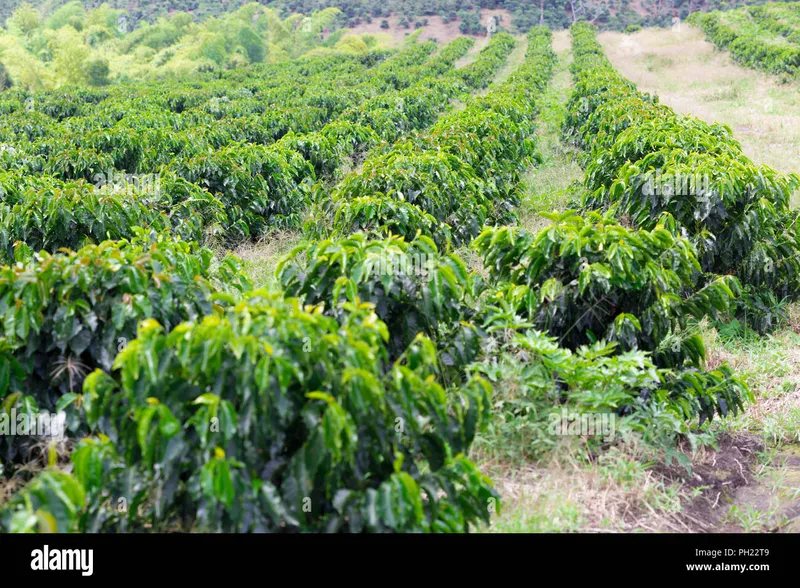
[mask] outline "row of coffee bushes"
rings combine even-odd
[[[366,159],[360,172],[349,176],[335,189],[329,201],[323,200],[308,229],[317,236],[330,234],[343,237],[357,231],[399,235],[410,241],[419,232],[433,239],[440,249],[467,243],[480,232],[483,225],[511,221],[519,198],[518,188],[520,175],[538,156],[533,137],[534,96],[541,92],[549,77],[555,58],[544,30],[537,28],[531,33],[526,61],[507,81],[485,96],[474,99],[462,110],[444,117],[426,132],[396,143],[390,150],[377,153]]]
[[[479,378],[446,392],[435,380],[436,355],[429,341],[421,337],[399,360],[386,364],[383,352],[387,329],[368,308],[352,308],[345,324],[290,300],[251,291],[245,301],[198,320],[182,323],[169,332],[154,320],[141,322],[137,336],[115,358],[116,377],[97,370],[87,378],[81,395],[64,400],[64,406],[90,435],[82,437],[71,455],[72,475],[54,468],[35,477],[3,510],[3,520],[12,530],[129,531],[184,529],[245,532],[350,531],[461,532],[477,521],[486,519],[496,496],[488,481],[464,455],[488,408],[488,386]]]
[[[550,225],[535,234],[519,227],[487,227],[474,242],[487,276],[462,280],[464,293],[477,302],[469,318],[484,343],[465,373],[484,377],[495,383],[494,414],[487,437],[487,445],[511,457],[538,457],[557,443],[561,429],[583,422],[614,422],[614,430],[607,436],[588,440],[598,449],[631,436],[666,450],[667,456],[686,463],[686,457],[674,449],[681,438],[695,443],[705,435],[692,430],[692,424],[737,413],[752,394],[726,364],[707,370],[704,342],[692,325],[703,318],[731,312],[741,285],[735,277],[704,272],[696,243],[673,216],[659,213],[642,218],[621,209],[616,199],[632,182],[617,181],[616,167],[638,163],[637,150],[668,143],[666,153],[676,158],[678,147],[698,144],[729,156],[738,147],[726,140],[728,129],[713,126],[701,137],[690,135],[699,123],[675,125],[676,115],[616,73],[605,58],[590,25],[573,26],[575,92],[568,106],[564,129],[569,137],[587,150],[586,208],[609,208],[602,214],[590,210],[548,214]],[[466,340],[461,333],[451,340],[464,350]],[[636,139],[622,140],[637,129]],[[711,149],[718,137],[723,144]]]
[[[250,82],[232,86],[220,81],[199,79],[192,83],[135,85],[103,91],[91,91],[74,89],[35,93],[18,92],[6,93],[2,106],[6,114],[2,126],[3,141],[15,141],[19,147],[25,147],[25,141],[36,143],[36,153],[67,145],[106,151],[109,146],[134,152],[126,158],[119,155],[120,169],[132,173],[154,170],[138,168],[134,148],[126,142],[127,135],[142,135],[153,148],[161,148],[166,137],[172,137],[173,149],[178,145],[188,148],[199,144],[217,146],[259,129],[261,136],[253,135],[252,140],[272,140],[271,132],[278,137],[288,129],[311,130],[339,112],[357,103],[364,96],[376,90],[364,73],[371,72],[379,81],[381,70],[408,69],[407,53],[413,55],[415,62],[422,63],[432,51],[434,45],[428,45],[424,51],[405,50],[372,69],[353,59],[330,64],[330,70],[304,77],[292,63],[272,67],[267,78],[249,78]],[[343,85],[350,78],[351,84]]]
[[[636,358],[626,369],[633,375],[640,368],[647,385],[637,378],[596,388],[583,382],[565,382],[557,397],[586,412],[614,412],[618,417],[630,417],[632,425],[656,445],[674,445],[677,435],[688,432],[685,423],[699,416],[701,421],[737,411],[749,396],[747,389],[725,366],[709,371],[704,370],[705,350],[701,337],[688,328],[690,321],[728,311],[739,286],[731,277],[718,277],[699,289],[693,281],[700,267],[694,246],[672,226],[658,225],[651,229],[629,229],[610,217],[589,213],[584,216],[569,212],[549,216],[553,224],[534,235],[520,228],[502,227],[486,230],[475,243],[489,273],[487,282],[495,285],[485,294],[486,299],[476,318],[488,332],[519,331],[523,336],[514,343],[525,345],[531,331],[548,334],[561,349],[603,362],[614,357]],[[670,427],[664,429],[653,414],[669,414]]]
[[[787,3],[776,2],[766,6],[754,6],[748,7],[747,12],[759,26],[765,30],[775,33],[784,37],[791,43],[800,44],[800,12],[796,3],[791,4]]]
[[[300,216],[310,205],[313,186],[318,179],[315,170],[335,179],[337,170],[348,168],[354,164],[353,155],[365,152],[382,140],[391,141],[412,131],[427,127],[449,106],[452,99],[473,89],[466,85],[448,70],[437,77],[426,77],[408,88],[379,96],[349,111],[316,133],[301,135],[289,134],[272,146],[237,145],[187,158],[177,157],[165,168],[205,188],[223,201],[234,237],[259,235],[269,226],[296,226],[300,224]],[[511,50],[508,43],[509,35],[496,35],[465,70],[477,70],[488,76],[501,67]],[[456,58],[465,53],[470,44],[455,40],[457,51],[445,49],[440,57],[452,66]]]
[[[696,25],[704,31],[709,41],[721,49],[729,51],[733,59],[751,68],[789,77],[795,77],[800,69],[800,45],[789,43],[782,38],[780,42],[769,40],[769,35],[773,34],[769,28],[753,30],[753,26],[744,26],[741,30],[723,22],[723,16],[716,13],[695,12],[688,17],[687,22]]]
[[[464,90],[462,86],[447,85],[437,91],[429,91],[432,81],[426,83],[399,91],[393,90],[380,107],[372,101],[346,112],[342,119],[326,125],[320,132],[301,135],[290,133],[273,146],[239,143],[217,149],[201,149],[195,156],[179,155],[168,149],[161,153],[157,146],[145,146],[147,138],[133,137],[128,149],[118,150],[111,144],[103,145],[103,152],[78,147],[34,161],[16,147],[6,147],[1,158],[7,171],[2,176],[4,214],[2,237],[6,259],[14,258],[10,249],[16,241],[27,242],[35,250],[44,248],[51,252],[61,247],[79,247],[83,242],[128,237],[130,227],[172,228],[185,238],[203,240],[209,231],[232,241],[257,235],[270,223],[285,226],[295,222],[308,204],[312,183],[345,165],[354,153],[369,149],[380,141],[376,130],[369,126],[350,122],[349,118],[369,118],[370,107],[383,114],[373,116],[385,134],[390,126],[395,134],[431,123],[441,109],[445,108],[452,94]],[[114,172],[118,157],[129,158],[134,151],[168,158],[155,174],[123,174]],[[466,53],[473,41],[460,39],[447,46],[423,68],[426,74],[440,71]],[[404,102],[406,110],[390,109],[390,103]]]
[[[202,240],[206,230],[222,232],[229,238],[240,238],[258,234],[273,217],[289,225],[308,204],[311,186],[319,177],[344,165],[346,158],[377,143],[377,133],[370,127],[343,120],[327,125],[319,134],[287,136],[274,147],[244,144],[189,158],[177,157],[157,174],[135,176],[129,184],[126,175],[110,173],[91,174],[97,167],[96,162],[82,159],[83,151],[50,160],[48,172],[70,177],[82,176],[93,183],[64,181],[47,174],[32,176],[29,169],[14,166],[14,148],[4,150],[3,157],[12,169],[0,177],[4,214],[0,238],[6,260],[13,259],[13,243],[24,242],[33,250],[45,249],[52,252],[61,247],[78,248],[85,242],[128,237],[132,225],[160,229],[170,227],[186,239]],[[384,131],[391,125],[396,136],[405,128],[417,128],[430,124],[440,110],[445,109],[452,94],[463,90],[463,86],[446,84],[435,91],[429,91],[432,81],[421,86],[402,91],[381,105],[374,102],[359,107],[358,112],[371,113]],[[432,71],[439,71],[465,53],[473,41],[457,40],[443,49],[432,63]],[[485,72],[487,63],[495,70],[499,65],[495,43],[491,44],[473,65]],[[390,108],[399,101],[406,107],[401,110]],[[111,155],[104,154],[108,168],[112,168]]]
[[[488,413],[490,388],[478,377],[444,389],[436,380],[439,359],[431,341],[421,335],[397,358],[388,358],[389,330],[368,304],[347,305],[335,319],[317,307],[250,289],[235,261],[215,262],[212,252],[144,234],[128,242],[108,242],[4,268],[0,296],[5,329],[0,356],[3,413],[22,423],[39,423],[40,417],[62,412],[71,450],[72,475],[59,468],[58,442],[50,445],[40,465],[51,467],[28,482],[0,513],[3,526],[10,531],[130,531],[184,529],[215,531],[461,531],[488,516],[497,497],[488,480],[463,456]],[[18,483],[37,468],[29,457],[44,440],[35,434],[20,432],[1,438],[5,472]]]
[[[70,140],[68,130],[81,129],[84,134],[105,129],[127,127],[142,132],[149,128],[161,128],[178,133],[191,124],[197,137],[202,136],[215,120],[221,127],[251,115],[274,114],[288,124],[299,124],[306,115],[289,119],[288,103],[298,113],[314,113],[320,120],[331,119],[373,93],[408,87],[431,70],[418,71],[437,47],[433,42],[408,46],[391,56],[384,52],[358,57],[318,57],[283,64],[239,70],[223,79],[196,77],[190,82],[162,82],[130,85],[103,90],[72,89],[33,93],[20,90],[5,93],[0,104],[0,111],[11,116],[4,121],[4,131],[12,130],[26,120],[47,125],[47,117],[65,125],[46,128],[48,136],[63,129],[64,140]],[[33,140],[41,126],[35,124],[28,128]],[[146,126],[135,115],[145,113],[150,120]]]
[[[222,202],[198,186],[170,173],[158,176],[158,197],[148,197],[148,189],[142,186],[130,190],[100,189],[84,182],[65,182],[46,175],[29,175],[17,171],[0,173],[0,261],[7,263],[22,259],[31,252],[44,250],[53,253],[63,248],[77,249],[85,244],[98,243],[107,239],[124,239],[133,235],[135,227],[169,232],[189,241],[202,241],[207,238],[208,227],[222,225],[228,218]]]
[[[190,157],[235,143],[270,144],[292,131],[302,133],[318,130],[347,111],[380,94],[401,90],[441,70],[443,62],[450,64],[468,50],[472,41],[460,39],[435,58],[429,58],[436,45],[431,42],[412,46],[372,68],[357,60],[337,60],[328,71],[321,70],[308,77],[298,76],[298,66],[291,64],[273,68],[271,81],[233,86],[229,82],[201,81],[176,88],[144,85],[130,89],[135,98],[116,88],[110,95],[90,94],[79,90],[59,91],[70,104],[80,105],[79,109],[58,109],[59,99],[50,93],[28,94],[21,92],[3,104],[14,106],[12,113],[3,120],[0,137],[17,151],[16,164],[31,171],[51,173],[62,179],[91,179],[94,175],[114,170],[132,174],[153,173],[176,156]],[[81,160],[81,166],[64,166],[59,162]]]
[[[485,284],[451,248],[469,243],[482,229],[484,223],[513,218],[522,171],[536,161],[534,119],[537,111],[535,102],[551,74],[555,60],[549,30],[539,26],[529,33],[526,59],[508,79],[462,109],[442,118],[427,132],[395,144],[390,151],[366,159],[362,171],[349,175],[334,191],[330,202],[321,201],[307,225],[312,242],[300,244],[279,265],[276,272],[285,293],[313,304],[325,304],[325,313],[341,319],[349,305],[365,302],[375,307],[378,317],[388,326],[390,359],[399,358],[422,333],[435,342],[439,357],[439,375],[443,381],[458,384],[464,381],[466,367],[478,357],[484,332],[474,319]]]
[[[800,177],[794,174],[783,175],[768,167],[756,165],[746,157],[727,127],[683,116],[658,103],[657,98],[638,92],[632,84],[620,76],[601,52],[592,28],[583,24],[573,28],[575,57],[572,67],[576,85],[563,131],[589,151],[584,200],[586,207],[610,210],[642,230],[673,223],[691,239],[704,274],[737,276],[744,288],[738,308],[752,326],[761,331],[771,328],[779,317],[782,298],[795,298],[800,290],[800,236],[798,232],[798,213],[790,208],[790,200],[800,185]],[[707,282],[700,276],[698,286]]]
[[[325,313],[343,322],[350,307],[368,303],[388,327],[390,359],[399,358],[423,332],[437,346],[440,380],[458,385],[474,374],[495,382],[492,418],[488,425],[501,446],[519,445],[522,431],[531,431],[531,447],[552,446],[557,435],[546,433],[551,417],[561,409],[593,418],[601,415],[618,421],[619,430],[675,453],[676,441],[683,436],[694,439],[689,423],[736,413],[751,393],[726,365],[706,371],[703,339],[691,331],[691,321],[729,311],[739,285],[732,277],[710,279],[703,288],[695,288],[700,265],[694,244],[681,236],[674,222],[639,230],[624,227],[608,216],[551,215],[552,225],[535,235],[512,227],[485,228],[473,245],[483,259],[486,276],[470,271],[451,246],[469,243],[487,221],[514,220],[472,205],[472,194],[491,195],[478,204],[504,202],[512,212],[521,167],[531,163],[534,101],[546,82],[554,60],[547,29],[534,29],[530,34],[527,60],[513,76],[465,109],[442,118],[428,131],[366,160],[362,171],[346,178],[307,226],[321,240],[297,246],[276,270],[286,294],[312,304],[324,304]],[[591,137],[602,143],[606,135],[597,131]]]
[[[250,289],[235,259],[216,261],[211,252],[144,228],[130,228],[135,237],[52,254],[35,253],[19,244],[13,252],[21,261],[7,268],[0,296],[6,330],[0,344],[0,393],[5,414],[14,411],[31,421],[48,412],[65,413],[71,474],[58,467],[66,457],[51,446],[41,465],[50,469],[28,480],[30,449],[42,440],[36,436],[4,438],[5,475],[28,483],[0,512],[3,527],[13,531],[163,531],[177,528],[222,531],[463,531],[489,516],[497,496],[488,479],[464,456],[488,413],[490,388],[480,377],[463,379],[445,387],[437,381],[439,358],[434,344],[421,333],[399,353],[394,353],[388,328],[369,305],[358,301],[341,306],[336,317],[326,316],[325,307]],[[488,75],[502,65],[491,42],[484,56],[494,64],[487,71],[479,55],[475,65]],[[251,170],[263,165],[262,152],[249,151],[245,163]],[[246,190],[246,177],[230,172],[229,181]],[[222,172],[220,193],[227,189]],[[464,92],[463,81],[451,85]]]
[[[234,116],[219,120],[210,115],[197,116],[204,104],[219,98],[220,89],[209,87],[214,83],[201,81],[181,89],[195,91],[198,106],[179,114],[171,111],[167,102],[176,99],[175,91],[166,99],[162,87],[131,87],[136,99],[77,90],[60,92],[64,99],[88,111],[80,116],[77,111],[60,123],[51,95],[16,96],[17,113],[3,118],[5,143],[0,154],[3,169],[7,170],[0,181],[3,188],[5,252],[15,241],[29,242],[32,248],[78,247],[85,238],[95,241],[128,236],[131,224],[156,227],[173,225],[183,237],[201,238],[204,225],[229,228],[232,235],[249,235],[249,227],[235,215],[229,224],[225,202],[198,186],[192,186],[161,165],[187,150],[207,154],[234,138],[224,130],[225,120],[245,120]],[[428,58],[435,46],[431,43],[408,48],[372,69],[352,59],[323,60],[330,68],[314,68],[313,83],[302,76],[276,75],[263,83],[270,88],[298,88],[298,97],[310,92],[320,97],[323,89],[333,96],[341,92],[330,80],[353,79],[372,96],[376,91],[363,72],[370,71],[376,84],[385,85],[394,78],[414,79],[405,73]],[[281,150],[270,162],[286,171],[271,183],[286,188],[287,174],[308,173],[308,164],[292,150]],[[451,61],[464,54],[472,43],[459,41],[437,56],[432,71],[438,71],[442,57]],[[366,143],[375,138],[371,132],[357,127],[342,129],[335,126],[329,130],[333,136],[346,135]],[[241,88],[249,94],[237,96],[241,103],[266,103],[262,110],[270,106],[264,94]],[[302,104],[294,110],[281,109],[280,116],[304,119]],[[263,120],[244,121],[248,127],[262,131],[271,127]],[[202,138],[202,128],[214,129],[218,140],[207,142]],[[287,64],[270,73],[282,72],[299,73],[300,65]],[[222,96],[226,104],[234,104],[236,96]],[[22,107],[30,100],[32,109]],[[139,173],[148,168],[154,173]],[[352,105],[359,101],[354,94]]]
[[[425,133],[418,134],[366,159],[362,171],[350,175],[334,189],[331,199],[321,201],[306,226],[311,236],[321,240],[297,247],[279,267],[278,274],[286,293],[316,304],[325,302],[327,311],[336,317],[347,300],[357,298],[375,304],[379,316],[389,327],[391,357],[399,356],[420,332],[437,340],[446,364],[463,366],[474,357],[479,337],[475,327],[462,322],[473,314],[471,292],[480,288],[459,257],[446,251],[453,245],[466,244],[479,233],[484,223],[513,218],[521,172],[538,157],[533,137],[534,99],[544,88],[555,60],[548,30],[539,27],[531,32],[525,62],[503,83],[468,104],[466,108],[442,118]]]
[[[0,235],[6,261],[30,258],[34,252],[45,250],[54,253],[63,248],[76,250],[90,243],[98,243],[107,238],[119,240],[131,237],[140,228],[153,232],[169,231],[187,240],[201,240],[204,227],[211,221],[229,221],[221,202],[194,184],[178,176],[168,174],[160,178],[165,192],[175,199],[151,202],[135,193],[95,192],[87,184],[62,182],[46,176],[27,176],[15,171],[3,175],[2,196],[7,210]],[[268,179],[272,184],[263,190],[290,194],[296,178],[282,176],[279,169],[264,170],[264,161],[254,157],[248,168],[256,176]],[[211,190],[218,193],[230,185],[232,194],[243,193],[254,178],[247,174],[237,174],[237,169],[226,169],[218,172],[220,188]],[[473,43],[458,41],[444,49],[437,58],[449,62],[464,52]],[[474,63],[485,71],[485,60],[492,63],[492,70],[500,66],[495,44],[490,44],[486,51],[487,59],[480,58]],[[500,43],[507,44],[507,40],[500,37]],[[509,49],[503,49],[501,53],[508,54]]]

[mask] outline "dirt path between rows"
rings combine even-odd
[[[800,532],[800,447],[789,445],[775,451],[768,450],[758,435],[742,433],[734,435],[723,434],[718,438],[718,450],[703,450],[695,458],[691,475],[680,469],[660,465],[655,469],[666,478],[695,490],[697,495],[678,512],[672,518],[691,532]]]

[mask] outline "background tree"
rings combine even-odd
[[[11,88],[13,85],[11,78],[4,64],[0,62],[0,91],[2,91]]]
[[[251,63],[258,63],[263,61],[266,54],[266,50],[265,45],[261,37],[248,25],[245,25],[240,28],[238,35],[238,41],[244,50],[248,58]]]
[[[56,73],[63,83],[69,85],[78,85],[85,81],[84,63],[89,55],[89,48],[84,44],[80,33],[70,26],[65,26],[51,34],[49,46],[54,56],[54,65]]]
[[[39,12],[31,5],[27,3],[23,3],[19,7],[8,20],[6,24],[11,31],[19,31],[23,36],[27,36],[33,31],[37,29],[41,26],[41,18]]]
[[[108,85],[110,81],[109,79],[110,69],[107,60],[99,57],[95,57],[87,60],[84,64],[84,73],[89,84],[93,86],[103,86]]]
[[[45,26],[50,29],[57,30],[65,26],[69,25],[78,30],[82,30],[86,16],[86,13],[82,4],[80,1],[75,0],[64,5],[54,11],[45,21]]]

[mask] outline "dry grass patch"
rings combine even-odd
[[[682,23],[678,29],[647,29],[631,35],[609,32],[599,34],[598,39],[615,67],[643,91],[658,94],[662,102],[681,113],[695,116],[708,122],[719,122],[730,126],[741,143],[746,154],[757,163],[765,164],[784,172],[800,172],[800,83],[783,84],[774,76],[744,68],[735,63],[727,53],[718,51],[705,40],[702,31]]]
[[[277,265],[281,258],[291,251],[302,239],[300,232],[288,231],[277,231],[265,236],[256,243],[244,243],[231,252],[242,260],[244,268],[250,277],[255,288],[261,288],[274,289],[278,287],[274,274]]]
[[[769,335],[760,337],[752,333],[732,334],[725,333],[726,327],[721,327],[722,332],[710,327],[704,327],[703,333],[708,355],[707,364],[711,369],[726,361],[748,385],[754,394],[754,403],[746,403],[744,412],[737,418],[716,422],[714,428],[720,432],[747,432],[761,435],[770,446],[777,447],[792,443],[800,443],[800,334],[793,327],[800,312],[800,305],[793,305],[790,310],[790,325]]]
[[[550,462],[514,468],[507,464],[479,462],[481,468],[493,479],[502,498],[502,508],[485,532],[690,532],[698,528],[679,515],[681,509],[700,492],[679,479],[671,479],[655,468],[652,455],[633,445],[615,447],[597,457],[595,461],[587,461],[585,450],[577,444],[556,452]]]

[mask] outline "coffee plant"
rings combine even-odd
[[[705,357],[702,339],[687,329],[688,322],[727,311],[738,288],[738,281],[730,276],[718,278],[699,290],[694,289],[694,278],[700,267],[692,243],[661,224],[652,230],[632,230],[619,225],[612,219],[593,214],[581,216],[568,211],[560,215],[548,215],[553,224],[534,235],[522,229],[504,227],[487,230],[474,242],[489,272],[489,282],[501,284],[490,296],[485,312],[488,323],[501,320],[510,304],[514,313],[535,328],[557,337],[560,345],[573,350],[600,340],[616,342],[622,350],[642,349],[653,353],[655,361],[662,367],[689,365],[700,366]]]
[[[138,228],[136,236],[129,241],[107,241],[72,251],[31,253],[24,261],[0,268],[0,311],[3,327],[1,339],[6,347],[5,356],[20,380],[20,386],[12,387],[7,379],[0,378],[2,396],[8,401],[31,399],[39,409],[49,411],[62,406],[64,397],[74,400],[80,393],[84,377],[97,367],[111,372],[116,353],[135,338],[138,322],[151,318],[168,328],[213,313],[216,305],[214,298],[217,293],[240,294],[251,287],[233,256],[218,262],[213,252],[165,235],[148,233]]]
[[[488,412],[490,387],[475,377],[449,395],[433,378],[437,354],[428,339],[420,335],[395,362],[386,363],[387,327],[370,311],[351,303],[341,323],[310,307],[304,310],[297,300],[271,298],[266,293],[252,292],[244,302],[219,315],[180,324],[170,332],[153,319],[141,322],[137,336],[115,358],[118,380],[101,370],[90,374],[84,387],[83,418],[95,434],[83,439],[72,454],[73,475],[43,474],[13,498],[5,513],[8,524],[37,528],[44,512],[60,531],[126,531],[147,525],[151,530],[188,529],[211,531],[465,531],[470,523],[487,520],[497,496],[489,482],[464,455]]]
[[[115,180],[100,187],[81,181],[64,182],[48,176],[26,176],[17,172],[0,172],[0,208],[3,212],[0,228],[0,255],[5,262],[15,259],[17,244],[21,243],[31,250],[44,250],[53,253],[62,248],[76,249],[87,243],[98,243],[107,239],[123,239],[134,235],[136,226],[160,231],[169,230],[185,239],[201,241],[225,224],[231,232],[238,225],[230,224],[222,202],[197,185],[170,174],[156,176],[151,186],[141,186]]]
[[[479,334],[476,329],[467,323],[473,312],[475,294],[481,290],[481,282],[477,275],[469,273],[462,260],[454,254],[439,253],[434,243],[426,237],[419,236],[409,243],[398,237],[372,241],[362,234],[354,234],[350,238],[334,241],[327,240],[299,246],[279,264],[277,273],[286,294],[299,297],[309,304],[326,304],[325,313],[340,318],[347,315],[344,309],[355,304],[369,304],[388,328],[389,338],[387,348],[391,359],[401,356],[421,332],[438,344],[443,369],[455,366],[462,368],[476,355]]]
[[[190,209],[180,216],[182,226],[191,216],[191,228],[177,227],[184,238],[196,240],[213,233],[233,242],[258,237],[270,229],[297,226],[310,200],[310,189],[319,179],[338,178],[339,171],[355,164],[382,138],[394,140],[411,131],[431,124],[453,97],[471,89],[452,73],[453,62],[465,54],[474,41],[460,38],[429,58],[436,47],[432,41],[410,46],[391,57],[376,54],[376,59],[346,57],[309,59],[260,72],[256,67],[235,91],[226,79],[128,95],[112,90],[98,93],[28,95],[17,90],[12,112],[0,125],[0,141],[13,143],[11,150],[3,150],[2,169],[51,176],[56,181],[106,185],[120,182],[108,178],[131,177],[182,178],[194,186],[184,203],[178,199],[181,191],[170,190],[164,207],[170,216],[177,206]],[[79,247],[85,235],[93,243],[108,238],[129,238],[131,226],[141,225],[163,230],[170,223],[135,207],[130,211],[115,211],[113,222],[102,217],[57,246]],[[479,61],[483,74],[500,67],[503,60],[494,49]],[[194,214],[200,189],[207,203]],[[26,240],[23,230],[17,229],[11,240]],[[34,248],[49,247],[47,239],[31,244]],[[67,206],[59,201],[52,208]]]
[[[748,316],[748,322],[762,333],[777,324],[774,300],[794,299],[800,291],[800,235],[798,231],[798,213],[790,208],[791,197],[800,187],[800,177],[795,174],[783,175],[765,166],[757,166],[745,156],[728,128],[677,114],[652,97],[638,92],[632,84],[620,76],[603,54],[590,25],[578,24],[573,27],[574,62],[571,67],[576,84],[564,125],[565,135],[588,150],[584,203],[588,208],[605,209],[643,229],[654,229],[667,214],[695,245],[703,274],[696,279],[700,288],[716,275],[735,275],[742,283],[744,294],[739,300],[735,313]]]
[[[482,97],[476,99],[463,110],[444,117],[426,132],[397,143],[388,151],[367,158],[360,173],[349,176],[335,189],[330,201],[319,203],[311,221],[305,226],[312,236],[321,236],[331,231],[339,237],[357,231],[369,231],[379,235],[398,234],[411,241],[419,230],[442,247],[467,243],[479,234],[484,224],[506,223],[515,220],[514,208],[519,202],[519,185],[522,173],[530,164],[540,160],[533,137],[534,98],[543,88],[550,76],[555,57],[550,46],[550,31],[539,26],[529,33],[526,60],[508,80]],[[507,35],[495,35],[481,54],[494,68],[499,64],[492,45],[507,46]]]
[[[614,444],[637,439],[665,450],[667,458],[688,466],[686,456],[674,450],[678,439],[687,439],[693,447],[708,439],[705,433],[692,430],[689,421],[699,414],[701,419],[737,412],[751,395],[746,386],[725,366],[709,372],[658,368],[648,353],[636,350],[620,353],[617,343],[600,341],[571,350],[560,345],[557,339],[534,329],[499,338],[496,348],[470,367],[470,372],[485,378],[494,385],[495,413],[479,444],[493,453],[509,459],[535,459],[544,456],[563,440],[581,438],[568,430],[587,423],[583,438],[591,451],[596,453]]]
[[[800,48],[796,44],[800,39],[800,23],[793,26],[770,20],[769,11],[763,7],[750,7],[760,9],[741,14],[743,20],[734,25],[725,21],[737,20],[728,15],[716,12],[708,13],[697,12],[690,15],[687,21],[703,30],[709,41],[719,48],[730,52],[734,59],[746,66],[789,77],[796,76],[800,68]],[[788,37],[795,43],[789,43],[774,41],[764,32]],[[757,22],[752,22],[751,17]]]

